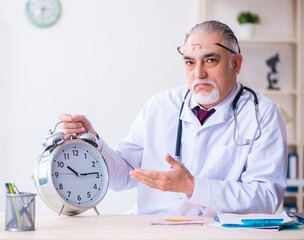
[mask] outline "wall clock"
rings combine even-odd
[[[109,181],[109,175],[107,165],[104,159],[97,149],[98,141],[95,136],[89,133],[85,133],[78,135],[76,139],[65,136],[62,132],[53,133],[44,139],[43,145],[45,149],[39,157],[35,169],[35,174],[34,178],[38,194],[46,205],[59,214],[70,215],[74,215],[79,214],[87,210],[92,208],[98,213],[96,206],[103,198],[107,192]]]
[[[52,25],[59,19],[61,12],[61,6],[59,0],[28,0],[28,1],[25,8],[28,19],[35,25],[41,27],[47,27]]]

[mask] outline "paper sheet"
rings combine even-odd
[[[204,223],[202,219],[158,219],[158,220],[150,222],[150,224],[155,225],[203,225]]]

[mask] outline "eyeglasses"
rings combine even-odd
[[[221,47],[227,50],[232,53],[237,54],[237,52],[219,43],[207,43],[202,44],[193,44],[191,45],[192,49],[193,52],[194,48],[198,46],[200,50],[201,49],[205,49],[203,50],[209,49],[207,48],[211,45],[209,44],[214,45],[216,45]],[[184,50],[184,45],[177,47],[177,51],[183,56],[185,51],[184,52],[185,48]],[[240,54],[240,49],[238,45],[238,50]]]

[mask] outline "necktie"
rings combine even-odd
[[[214,110],[213,108],[208,111],[202,109],[198,106],[195,108],[197,112],[197,116],[202,126],[203,124],[207,118],[215,112],[215,108]]]

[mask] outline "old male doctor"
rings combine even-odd
[[[183,58],[187,79],[187,85],[158,94],[150,99],[135,120],[127,137],[120,141],[113,150],[101,136],[98,148],[108,164],[110,175],[110,188],[119,191],[137,187],[138,191],[137,208],[138,214],[186,214],[190,215],[213,214],[220,212],[247,213],[274,213],[278,208],[282,200],[286,185],[286,173],[287,151],[285,124],[277,106],[270,100],[258,93],[258,119],[256,119],[253,95],[245,89],[237,103],[236,119],[232,109],[232,103],[241,87],[236,78],[240,71],[243,60],[236,37],[228,26],[218,21],[208,21],[197,25],[187,34],[184,44],[179,50]],[[63,124],[63,133],[76,136],[80,132],[88,131],[99,136],[86,116],[62,114],[59,120],[68,122]],[[182,123],[182,132],[180,162],[174,159],[179,112],[185,96],[185,104],[180,116]],[[259,134],[258,124],[261,129],[261,136],[255,141]],[[251,140],[246,145],[246,138]],[[234,135],[235,123],[237,131]],[[185,95],[190,88],[190,94]]]

